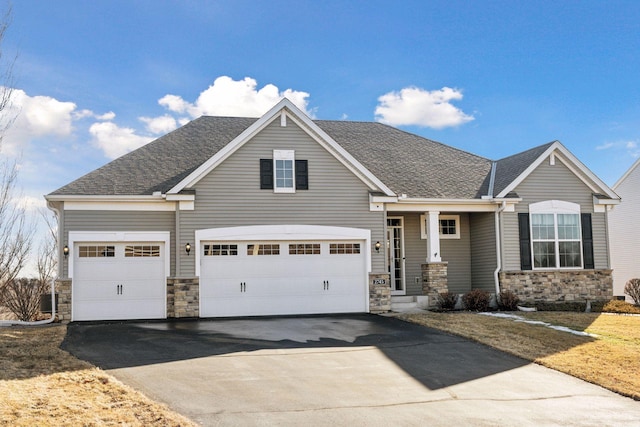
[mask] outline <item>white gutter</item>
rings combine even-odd
[[[501,261],[500,226],[500,214],[505,210],[507,201],[503,200],[501,205],[495,212],[495,226],[496,248],[497,266],[494,272],[494,280],[496,292],[496,302],[499,297],[500,291],[499,272],[502,268]]]
[[[52,308],[51,317],[48,319],[37,321],[31,321],[33,322],[16,320],[0,321],[0,327],[5,326],[23,325],[24,326],[35,326],[48,324],[54,321],[56,315],[55,308],[55,281],[53,278],[51,281],[51,288]]]

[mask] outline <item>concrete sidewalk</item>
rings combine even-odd
[[[149,323],[100,324],[93,325],[71,324],[64,348],[102,367],[124,382],[204,425],[321,425],[344,426],[398,425],[513,425],[524,426],[557,425],[574,426],[639,425],[640,403],[571,377],[524,361],[470,341],[390,318],[366,315],[350,315]]]

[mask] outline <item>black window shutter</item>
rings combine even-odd
[[[295,170],[296,186],[296,190],[308,190],[308,164],[307,160],[295,160]]]
[[[260,159],[260,189],[273,189],[273,159]]]
[[[521,270],[532,270],[531,244],[530,243],[529,213],[518,213],[519,230],[520,254]]]
[[[584,269],[595,269],[594,261],[593,242],[592,223],[592,219],[591,214],[587,213],[583,213],[581,216],[582,238],[583,249],[583,253]]]

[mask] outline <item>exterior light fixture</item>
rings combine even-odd
[[[63,254],[65,258],[67,258],[69,254],[69,248],[66,244],[63,248]]]
[[[190,242],[189,244],[188,242],[185,246],[185,250],[188,256],[190,254],[191,248]]]
[[[380,241],[377,241],[375,244],[375,248],[376,252],[379,252],[381,247],[381,245]]]

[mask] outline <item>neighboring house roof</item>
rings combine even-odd
[[[620,178],[613,186],[612,188],[615,192],[619,186],[632,174],[634,170],[640,166],[640,158],[633,163],[633,164]]]

